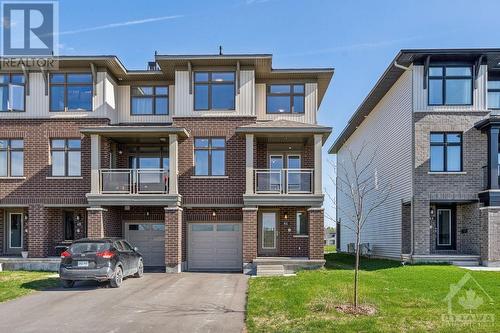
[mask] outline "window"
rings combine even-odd
[[[0,105],[1,107],[0,112],[9,112],[7,111],[21,112],[25,111],[25,79],[23,74],[0,74]]]
[[[81,176],[81,143],[80,139],[51,139],[51,154],[52,172],[52,176]]]
[[[297,235],[307,235],[308,233],[308,225],[307,216],[305,212],[297,212],[296,215],[296,231]]]
[[[472,66],[430,66],[428,73],[428,105],[472,105]]]
[[[91,74],[85,73],[72,74],[66,73],[50,74],[50,111],[54,112],[75,111],[92,111],[93,82]]]
[[[195,110],[235,110],[235,72],[194,72],[194,106]]]
[[[488,108],[491,109],[500,109],[500,77],[496,78],[493,78],[488,80]]]
[[[169,91],[167,86],[138,86],[134,87],[131,87],[131,115],[168,115],[169,111],[168,106],[168,97]]]
[[[221,176],[225,175],[225,138],[195,138],[195,146],[194,150],[195,158],[195,175],[200,176]]]
[[[273,84],[271,85],[267,85],[267,104],[266,102],[267,113],[304,113],[304,100],[305,92],[303,84]]]
[[[24,166],[23,139],[0,139],[0,177],[19,177],[23,176],[24,172]]]
[[[430,136],[431,145],[430,150],[430,172],[458,172],[462,171],[462,133],[431,133]]]

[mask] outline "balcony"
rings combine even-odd
[[[100,169],[100,184],[99,186],[101,194],[163,194],[168,193],[168,171],[163,169]]]
[[[254,169],[254,182],[255,188],[254,192],[257,194],[313,194],[313,179],[314,169]]]

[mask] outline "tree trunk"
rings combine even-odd
[[[355,263],[354,282],[354,307],[357,308],[358,304],[358,285],[359,267],[360,247],[360,238],[359,231],[356,235],[355,259]]]

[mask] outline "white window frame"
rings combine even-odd
[[[437,209],[437,245],[440,246],[451,246],[452,244],[452,215],[451,217],[452,212],[451,209]],[[440,233],[440,221],[439,223],[440,213],[442,211],[447,211],[449,212],[448,217],[449,217],[448,221],[449,227],[449,243],[440,243],[439,237]]]
[[[24,240],[24,228],[23,213],[19,212],[9,212],[8,215],[8,245],[9,249],[21,249],[23,248]],[[21,217],[21,233],[20,246],[18,247],[14,247],[12,246],[11,233],[11,216],[13,215],[20,215]]]

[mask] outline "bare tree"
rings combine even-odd
[[[330,175],[330,179],[336,187],[338,195],[343,195],[346,199],[343,205],[338,205],[338,198],[325,191],[328,197],[338,212],[342,213],[343,218],[341,221],[336,215],[335,219],[328,215],[326,217],[345,227],[354,232],[355,236],[355,257],[354,292],[353,302],[356,309],[358,305],[359,265],[360,259],[360,247],[361,233],[372,212],[382,205],[388,199],[390,192],[390,183],[379,184],[377,171],[373,164],[375,159],[377,150],[375,149],[372,154],[365,158],[366,142],[357,152],[353,152],[351,149],[347,148],[347,157],[341,159],[337,155],[337,164],[330,161],[337,177]]]

